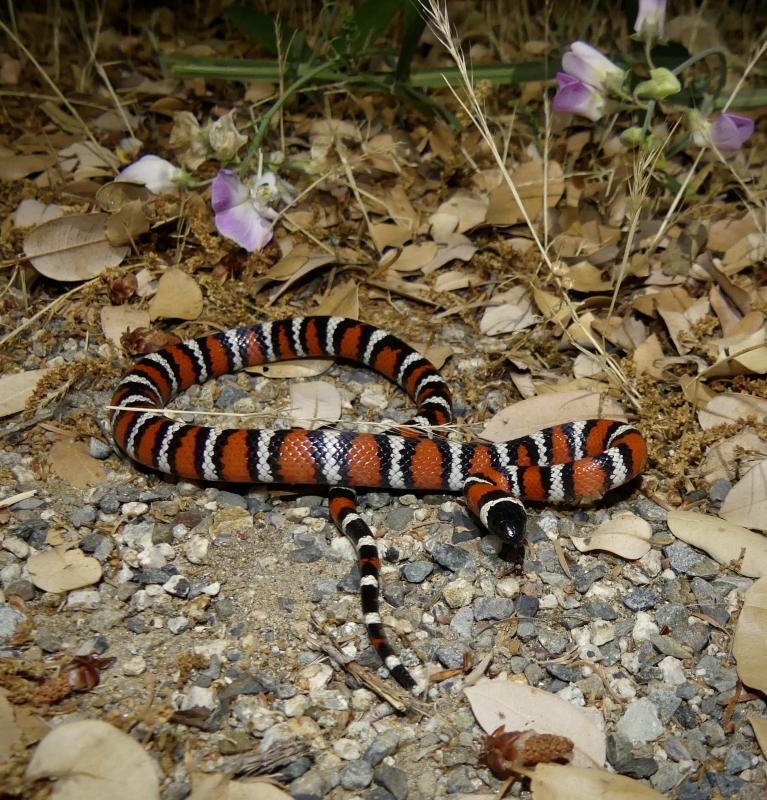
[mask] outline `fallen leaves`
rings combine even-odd
[[[28,401],[33,394],[39,382],[50,370],[46,369],[37,369],[0,376],[0,418],[24,410]]]
[[[81,720],[61,724],[44,737],[38,746],[26,770],[25,777],[29,780],[49,779],[53,782],[51,796],[52,800],[103,800],[106,796],[113,800],[153,800],[159,797],[159,785],[157,769],[154,762],[137,741],[107,723],[95,720]]]
[[[48,463],[55,474],[75,488],[81,488],[98,483],[105,478],[105,468],[103,463],[90,455],[87,443],[67,438],[58,441],[53,444],[48,454]]]
[[[543,764],[538,766],[532,774],[531,789],[535,800],[562,800],[563,796],[570,800],[661,800],[664,796],[639,781],[600,769],[590,769],[552,764]]]
[[[689,511],[675,511],[668,514],[668,527],[675,536],[685,542],[703,550],[720,564],[732,566],[740,574],[750,577],[758,577],[767,576],[767,537],[755,533],[735,524],[711,516]]]
[[[27,565],[32,583],[42,590],[54,593],[67,592],[97,583],[102,577],[102,567],[98,560],[85,554],[80,548],[68,549],[63,545],[34,553],[28,558]]]
[[[152,321],[159,319],[179,319],[190,320],[197,319],[202,312],[203,304],[203,297],[202,292],[196,280],[189,274],[177,268],[168,268],[161,276],[158,285],[157,290],[149,306],[149,316]]]
[[[764,645],[767,634],[767,578],[761,577],[745,592],[744,601],[736,626],[733,643],[733,654],[735,658],[738,674],[742,682],[749,687],[763,692],[767,692],[767,650]]]
[[[759,530],[767,531],[767,458],[748,471],[744,477],[734,485],[727,495],[719,511],[720,516],[732,523]]]
[[[301,383],[294,383],[290,385],[290,407],[289,414],[292,425],[301,428],[316,429],[338,421],[341,415],[342,407],[341,396],[337,388],[332,384],[325,381],[312,381]]]
[[[617,514],[601,523],[594,533],[587,537],[573,537],[572,542],[580,552],[588,552],[594,550],[602,550],[613,553],[625,559],[634,560],[641,558],[648,553],[651,548],[652,527],[647,521],[629,512]]]
[[[103,213],[66,216],[46,222],[33,229],[24,239],[24,252],[36,269],[48,278],[64,282],[88,280],[98,275],[108,268],[119,265],[128,252],[128,246],[113,246],[107,236],[106,227],[110,215]]]
[[[594,709],[582,709],[548,692],[523,684],[501,679],[479,681],[476,685],[464,689],[478,723],[488,735],[504,725],[507,729],[525,731],[531,730],[565,737],[574,743],[574,763],[585,765],[604,765],[606,750],[606,739],[604,733],[597,724],[597,719],[601,720],[601,715]]]

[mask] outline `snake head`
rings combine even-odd
[[[522,503],[516,498],[509,495],[505,495],[500,498],[487,501],[480,511],[481,518],[489,532],[497,536],[506,544],[518,545],[524,540],[526,523],[526,512]]]

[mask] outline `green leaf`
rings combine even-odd
[[[358,55],[373,44],[388,28],[398,13],[410,5],[410,0],[367,0],[345,21],[344,26],[348,31],[345,42],[347,51],[354,56]]]
[[[289,60],[304,58],[307,54],[303,34],[281,20],[257,9],[249,7],[235,5],[225,9],[223,13],[240,32],[274,56],[278,56],[281,48],[284,55],[288,56]],[[286,49],[291,50],[286,55]]]
[[[409,80],[412,59],[425,27],[426,22],[417,4],[407,2],[404,7],[404,30],[396,68],[396,80],[401,83]]]

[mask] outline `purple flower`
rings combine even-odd
[[[639,7],[637,16],[634,26],[634,31],[641,37],[648,36],[652,39],[663,38],[666,8],[666,0],[639,0]]]
[[[748,117],[727,112],[719,115],[713,123],[706,119],[700,112],[692,111],[689,115],[689,123],[693,136],[693,141],[700,147],[710,145],[722,152],[732,152],[740,149],[753,133],[754,129],[754,120]]]
[[[260,175],[252,175],[243,183],[234,171],[223,168],[212,181],[212,204],[217,230],[224,236],[232,240],[250,252],[261,249],[272,239],[272,224],[279,214],[270,206],[279,202],[286,204],[292,202],[295,196],[295,190],[288,182],[280,179],[272,172],[268,171]]]
[[[710,128],[710,138],[713,145],[719,150],[725,152],[739,150],[753,133],[755,125],[754,120],[749,117],[730,113],[721,113]]]
[[[555,112],[577,114],[596,121],[603,115],[605,103],[605,97],[592,86],[577,78],[560,71],[557,75],[558,89],[553,100],[552,107]]]
[[[575,41],[570,46],[570,50],[562,56],[562,67],[564,72],[594,87],[601,89],[614,87],[618,88],[622,85],[625,75],[624,71],[614,64],[600,52],[583,41]]]

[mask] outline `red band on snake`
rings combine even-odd
[[[519,542],[524,535],[525,515],[520,500],[557,502],[596,497],[635,478],[643,469],[647,455],[645,440],[634,427],[616,420],[594,419],[558,425],[506,443],[454,442],[430,433],[427,428],[452,421],[450,390],[434,366],[400,339],[379,328],[341,317],[308,317],[269,322],[194,339],[142,357],[123,377],[112,399],[114,437],[119,447],[136,461],[164,473],[203,481],[331,485],[330,510],[335,523],[354,543],[360,560],[362,609],[370,640],[395,678],[409,688],[415,683],[388,643],[379,616],[379,553],[370,529],[356,511],[355,494],[348,487],[463,492],[468,505],[489,531],[509,542]],[[401,386],[417,405],[417,415],[408,425],[424,429],[375,434],[322,430],[223,429],[180,423],[157,411],[190,386],[255,365],[303,357],[334,357],[367,366]]]

